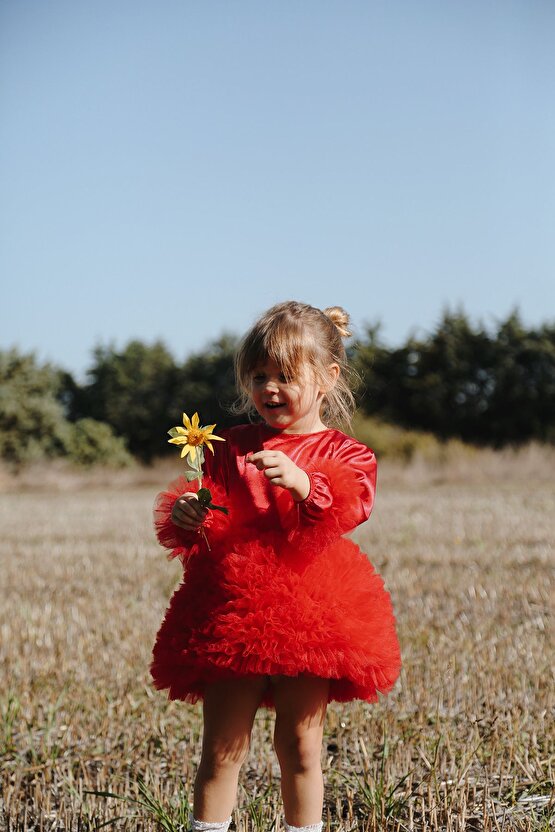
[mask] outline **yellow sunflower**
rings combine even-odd
[[[212,432],[216,426],[215,424],[203,427],[199,425],[199,418],[198,413],[194,412],[191,420],[184,412],[183,417],[183,423],[184,427],[178,426],[173,428],[168,432],[172,438],[168,440],[170,444],[182,445],[181,458],[189,456],[191,462],[195,464],[197,456],[197,448],[199,448],[199,457],[202,452],[202,446],[205,445],[214,453],[212,444],[212,440],[225,441],[222,437],[215,436]]]

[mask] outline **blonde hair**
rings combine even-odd
[[[235,373],[239,397],[231,409],[235,414],[245,413],[252,417],[256,412],[251,401],[251,380],[253,371],[268,360],[275,362],[287,378],[294,378],[309,368],[318,384],[325,388],[330,385],[323,398],[321,416],[324,424],[350,427],[355,404],[352,388],[358,379],[348,364],[346,352],[342,340],[350,336],[348,313],[342,307],[334,306],[322,310],[301,302],[287,301],[274,306],[263,315],[241,341],[235,357]],[[328,367],[335,362],[341,368],[335,384]]]

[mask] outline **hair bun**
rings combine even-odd
[[[338,330],[341,337],[346,338],[350,337],[352,333],[349,329],[350,318],[347,312],[342,307],[336,306],[332,306],[323,310],[323,314],[331,320]]]

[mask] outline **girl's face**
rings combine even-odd
[[[269,426],[281,430],[286,433],[312,433],[326,428],[320,420],[320,410],[324,392],[308,372],[302,377],[287,380],[278,365],[269,360],[254,369],[251,379],[251,397],[256,410]]]

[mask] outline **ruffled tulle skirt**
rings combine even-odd
[[[365,554],[350,540],[343,537],[313,553],[290,546],[285,548],[273,534],[265,534],[254,540],[220,544],[209,553],[200,551],[187,561],[183,580],[175,592],[156,638],[151,671],[156,688],[167,689],[169,698],[197,702],[209,682],[253,674],[294,676],[304,673],[330,679],[328,701],[364,700],[371,702],[391,690],[400,672],[401,660],[390,595]],[[274,708],[271,686],[267,686],[260,704]]]

